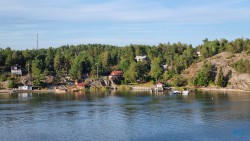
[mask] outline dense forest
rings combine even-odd
[[[121,83],[125,84],[133,82],[144,82],[151,81],[155,82],[159,81],[164,82],[171,80],[171,85],[181,86],[186,84],[189,80],[185,80],[179,75],[192,64],[206,59],[224,51],[235,53],[239,53],[244,51],[250,53],[250,40],[248,39],[240,38],[233,41],[229,41],[225,39],[209,41],[208,39],[203,40],[202,44],[196,47],[187,44],[175,43],[160,44],[156,46],[142,45],[130,45],[122,47],[117,46],[97,44],[76,45],[66,45],[56,48],[49,47],[45,49],[31,50],[13,50],[9,47],[4,49],[0,48],[0,81],[5,81],[11,79],[16,79],[16,77],[11,76],[10,72],[11,66],[17,65],[21,66],[24,71],[23,75],[27,75],[29,72],[34,80],[34,85],[42,85],[42,81],[44,77],[50,75],[59,78],[68,76],[73,80],[77,79],[83,81],[84,75],[87,75],[91,77],[96,77],[97,69],[100,76],[109,75],[112,70],[122,70],[124,73],[124,79]],[[196,85],[206,86],[211,81],[215,81],[208,70],[213,68],[207,64],[205,64],[204,69],[199,72],[192,82]],[[249,72],[249,61],[242,60],[232,65],[239,71]],[[145,61],[136,61],[134,57],[146,55],[148,59]],[[244,70],[240,70],[242,64],[244,66]],[[167,65],[167,68],[163,69],[163,65]],[[200,55],[196,54],[200,51]]]

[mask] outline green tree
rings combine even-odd
[[[71,75],[73,79],[81,79],[82,73],[82,60],[79,58],[75,58],[73,62],[72,66],[70,70],[70,75]]]
[[[4,66],[5,59],[5,55],[4,54],[3,49],[0,48],[0,66]]]
[[[5,61],[5,69],[9,71],[12,64],[12,59],[11,55],[8,55]]]
[[[208,86],[210,82],[214,82],[215,76],[214,72],[213,67],[210,63],[206,63],[202,66],[201,71],[200,69],[194,79],[194,85],[201,86]]]
[[[55,69],[53,69],[54,67],[53,63],[54,65],[54,53],[52,47],[51,47],[49,48],[48,49],[46,54],[45,63],[46,67],[50,73],[51,72]]]
[[[151,69],[150,73],[152,78],[153,78],[157,81],[158,81],[163,71],[162,65],[161,67],[162,62],[160,58],[156,58],[152,60],[151,65]]]
[[[41,72],[41,70],[39,68],[39,60],[33,60],[32,63],[32,69],[31,67],[32,73],[33,85],[37,87],[41,87],[43,84],[42,79],[43,81],[44,76]]]
[[[226,87],[227,84],[226,79],[223,74],[222,68],[220,68],[217,81],[216,80],[216,85],[220,87]]]
[[[176,86],[178,87],[187,85],[187,81],[180,75],[175,75],[177,76],[174,76],[172,80],[171,85]]]
[[[10,80],[8,84],[8,88],[13,88],[17,87],[16,83],[14,81]]]
[[[138,69],[137,65],[138,64],[134,62],[132,63],[131,63],[130,67],[128,69],[124,74],[125,81],[128,82],[136,82],[139,77]]]
[[[164,72],[163,75],[163,81],[167,81],[171,79],[171,77],[172,79],[174,75],[175,77],[175,72],[171,69],[169,70]]]
[[[124,59],[120,61],[118,65],[118,68],[122,70],[124,71],[122,72],[126,72],[128,69],[130,65],[130,64],[129,60],[125,59]]]
[[[86,51],[82,51],[74,60],[72,65],[70,71],[69,71],[72,78],[75,79],[81,79],[82,75],[84,71],[89,71],[88,67],[90,67],[87,59],[87,53]]]
[[[65,52],[64,55],[64,69],[67,75],[69,74],[69,70],[70,70],[73,59],[71,56],[72,56],[70,52]]]
[[[55,55],[54,62],[54,68],[58,75],[59,73],[59,76],[62,72],[64,66],[63,61],[64,63],[64,58],[61,50],[58,49]]]
[[[138,79],[142,81],[145,81],[145,78],[150,70],[149,69],[150,67],[146,61],[140,61],[136,63],[136,66],[137,70],[136,70],[138,73]]]

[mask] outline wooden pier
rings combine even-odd
[[[153,87],[139,86],[131,86],[130,89],[134,91],[154,91],[155,88]]]

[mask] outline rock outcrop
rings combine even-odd
[[[183,76],[188,79],[189,79],[195,76],[195,75],[201,68],[205,61],[206,62],[210,63],[216,68],[217,72],[221,68],[223,72],[224,76],[227,76],[227,74],[229,78],[227,88],[234,89],[246,90],[250,90],[250,74],[248,73],[240,73],[235,70],[231,65],[233,63],[242,59],[245,59],[250,60],[250,55],[244,52],[243,53],[233,54],[229,52],[223,52],[221,53],[216,55],[203,61],[193,64],[190,68],[184,71]],[[218,72],[217,74],[216,78],[216,80],[218,76]]]

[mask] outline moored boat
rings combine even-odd
[[[170,95],[173,94],[181,94],[181,91],[173,90],[175,91],[171,91],[170,94]]]
[[[189,94],[189,90],[184,90],[183,92],[182,90],[182,95],[188,95]]]

